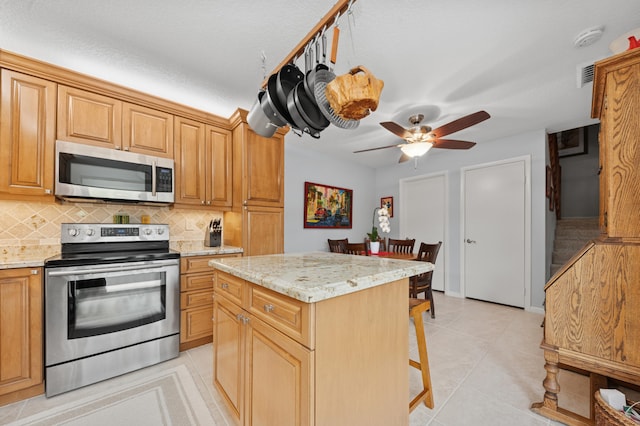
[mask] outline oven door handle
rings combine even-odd
[[[106,268],[84,269],[76,269],[64,271],[48,271],[46,275],[53,277],[76,275],[81,275],[103,273],[117,272],[132,271],[139,271],[144,270],[165,268],[169,265],[142,265],[144,266],[139,265],[126,267],[116,268]]]

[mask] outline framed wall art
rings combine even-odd
[[[559,157],[564,157],[583,154],[587,154],[587,133],[584,127],[558,132],[557,135],[558,153]]]
[[[380,207],[386,207],[389,213],[389,217],[393,217],[393,197],[389,196],[390,197],[382,197],[380,200]]]
[[[352,228],[352,217],[353,191],[349,189],[320,184],[309,182],[305,182],[304,190],[305,194],[304,211],[304,228]]]

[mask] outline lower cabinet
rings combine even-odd
[[[208,264],[210,259],[225,257],[237,257],[241,254],[230,254],[226,255],[212,255],[181,257],[181,293],[180,297],[181,315],[180,349],[181,351],[212,342],[213,292],[213,270]]]
[[[216,294],[214,306],[214,364],[214,383],[227,401],[230,410],[240,424],[247,425],[255,424],[274,425],[313,425],[312,409],[313,352],[231,301],[233,296],[229,297],[222,292]]]
[[[44,392],[43,375],[43,328],[42,315],[43,309],[42,268],[18,268],[0,270],[0,406],[36,395]]]
[[[214,288],[214,336],[213,340],[214,362],[214,383],[238,425],[313,425],[405,425],[409,423],[408,326],[407,298],[408,278],[314,303],[305,303],[216,269]]]

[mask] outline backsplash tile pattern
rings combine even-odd
[[[60,223],[113,223],[113,214],[129,214],[131,223],[141,223],[141,215],[149,215],[152,223],[167,223],[170,227],[170,241],[202,241],[207,227],[211,219],[223,217],[222,213],[208,210],[179,209],[166,206],[159,207],[103,203],[46,203],[0,200],[0,261],[5,263],[31,256],[44,258],[58,254],[60,247]]]

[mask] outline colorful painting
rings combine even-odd
[[[380,200],[380,207],[386,207],[389,213],[389,217],[393,217],[393,197],[389,196],[390,197],[382,197]]]
[[[307,182],[305,182],[305,198],[304,221],[304,228],[352,228],[352,208],[353,190],[342,188]]]

